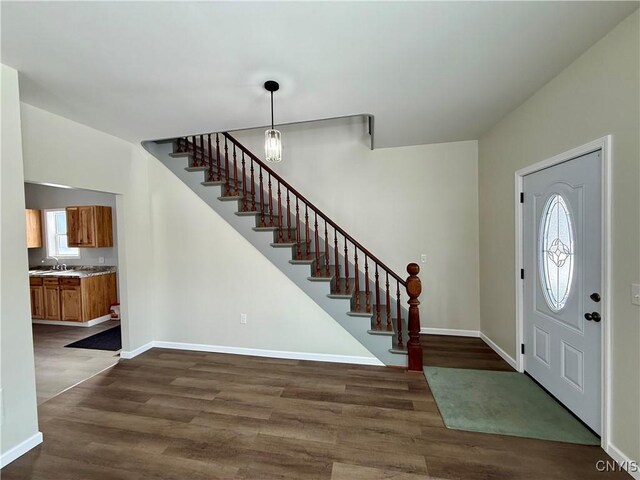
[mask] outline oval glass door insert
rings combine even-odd
[[[574,263],[574,233],[570,213],[566,202],[560,194],[554,193],[547,200],[541,216],[539,239],[540,278],[544,293],[545,299],[550,309],[556,312],[562,310],[566,303],[572,287]]]

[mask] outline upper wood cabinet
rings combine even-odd
[[[40,248],[43,246],[42,229],[42,219],[41,210],[33,209],[26,209],[26,226],[27,248]]]
[[[72,247],[91,248],[113,247],[112,216],[112,209],[108,206],[75,206],[66,208],[68,246]]]

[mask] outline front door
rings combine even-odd
[[[523,234],[524,282],[524,314],[525,370],[593,430],[599,434],[601,430],[601,338],[603,325],[608,319],[601,317],[601,228],[601,198],[601,151],[597,151],[524,176]]]

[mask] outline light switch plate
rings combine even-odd
[[[640,284],[632,284],[631,293],[631,300],[632,304],[640,306]]]
[[[420,259],[421,263],[426,263],[427,261],[427,255],[425,254],[421,254]]]
[[[247,314],[245,313],[241,313],[240,316],[240,323],[243,324],[247,324]]]

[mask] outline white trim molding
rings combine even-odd
[[[640,459],[634,461],[628,457],[623,453],[615,446],[610,442],[605,449],[606,453],[617,463],[621,470],[626,471],[630,476],[636,480],[640,480]]]
[[[516,365],[516,360],[509,355],[490,338],[486,335],[480,331],[480,338],[490,347],[502,358],[513,368],[517,370]]]
[[[380,360],[374,357],[353,356],[317,353],[297,352],[259,349],[225,346],[186,343],[159,341],[153,341],[153,347],[160,348],[209,352],[276,358],[304,360],[365,365],[385,366]]]
[[[473,337],[480,337],[480,332],[477,330],[472,330],[452,329],[432,327],[422,327],[419,334],[440,335],[450,336]]]
[[[599,150],[602,152],[602,241],[602,314],[603,320],[601,375],[602,381],[602,422],[601,447],[608,452],[610,446],[610,423],[611,413],[610,409],[611,389],[610,379],[612,378],[611,365],[611,271],[611,214],[612,194],[611,175],[612,153],[612,136],[608,135],[516,171],[514,175],[515,195],[514,194],[515,208],[516,257],[514,277],[516,288],[516,368],[520,373],[525,371],[524,356],[519,347],[524,341],[524,302],[523,281],[520,276],[520,270],[523,266],[523,211],[519,193],[523,191],[523,177],[530,174]]]
[[[0,468],[3,468],[7,465],[26,453],[37,446],[43,442],[43,436],[41,432],[36,433],[22,442],[1,455],[0,458]]]
[[[38,324],[59,325],[77,327],[91,327],[96,325],[107,321],[112,320],[110,314],[106,314],[106,315],[84,322],[66,321],[52,320],[36,319],[32,320],[32,324]]]
[[[154,342],[149,342],[131,351],[120,351],[120,358],[125,359],[131,359],[141,354],[154,347]]]

